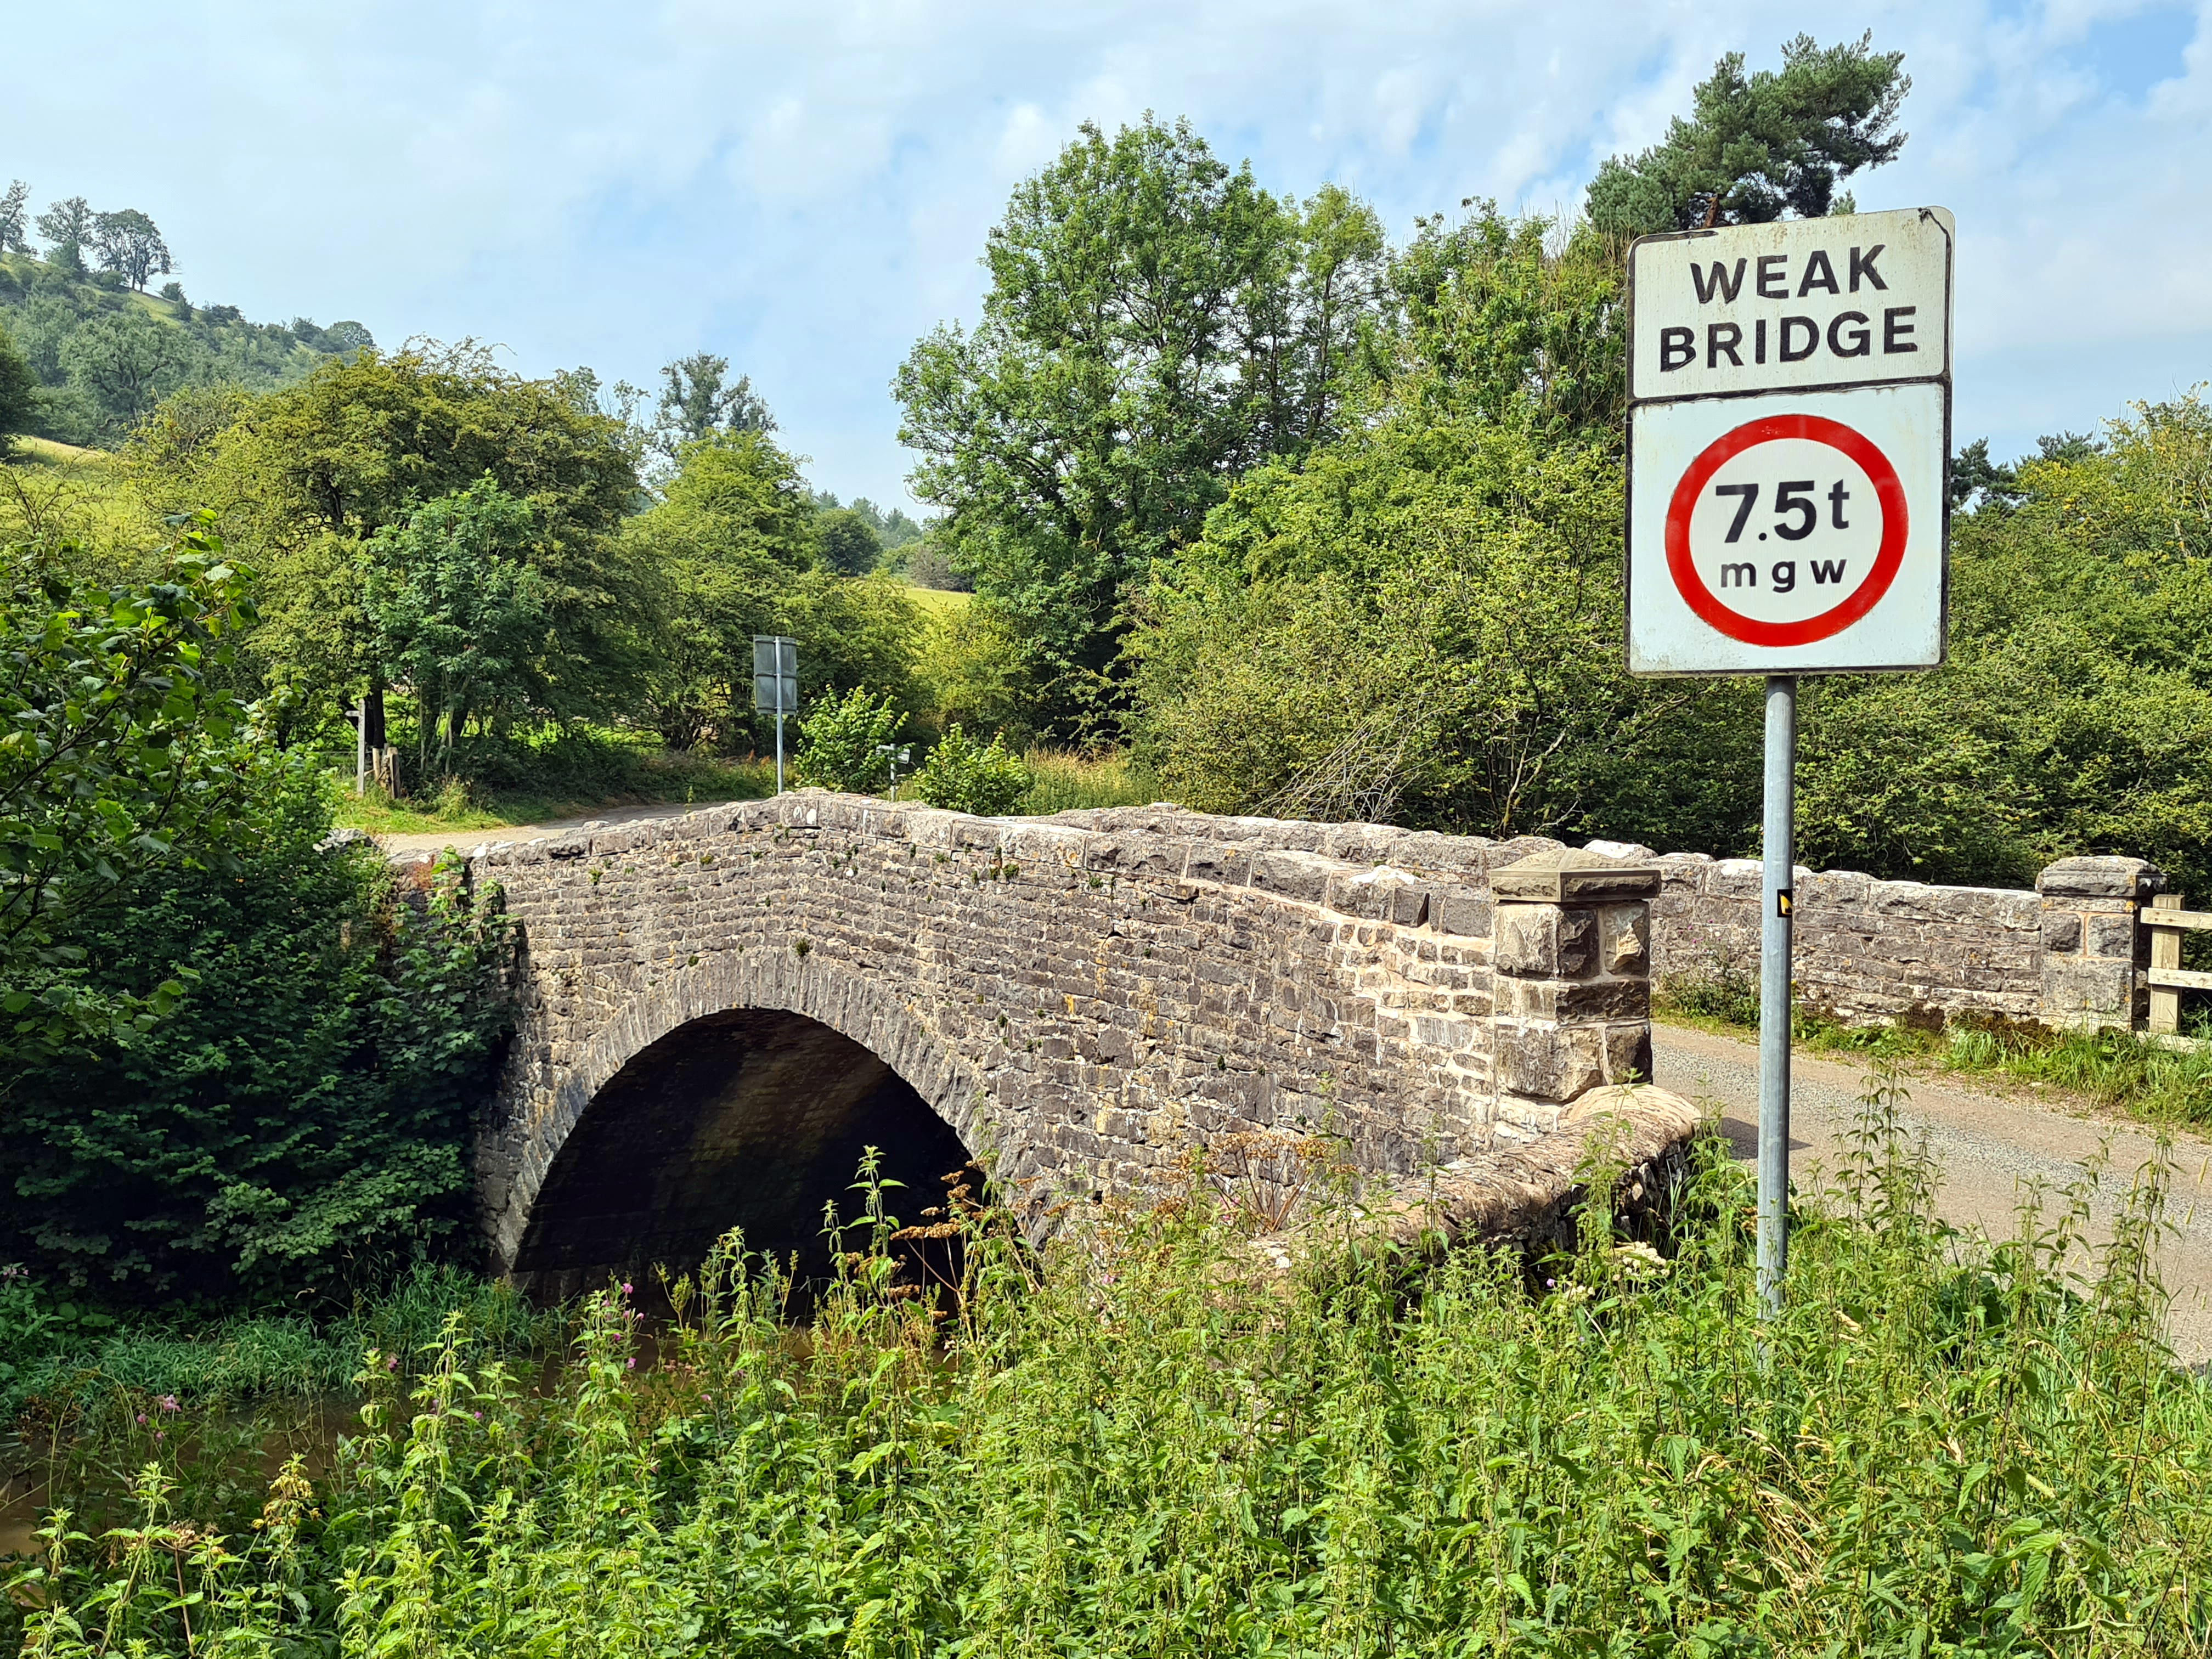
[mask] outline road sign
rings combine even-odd
[[[1953,221],[1944,210],[1929,209],[1741,227],[1642,239],[1631,250],[1632,326],[1628,550],[1628,670],[1637,675],[1838,672],[1936,667],[1944,653]]]
[[[778,714],[794,714],[798,707],[798,662],[795,640],[788,637],[757,635],[753,637],[754,707],[757,711]]]
[[[1765,1310],[1778,1311],[1787,1267],[1796,684],[1801,674],[1930,668],[1941,665],[1945,647],[1954,223],[1947,210],[1930,209],[1735,227],[1639,239],[1630,250],[1629,483],[1626,535],[1627,668],[1634,675],[1761,674],[1766,676],[1758,1185],[1758,1279]]]
[[[1648,404],[1636,410],[1628,538],[1629,670],[1633,674],[1802,673],[1931,667],[1942,663],[1944,648],[1947,389],[1925,382],[1832,392],[1789,392]]]
[[[798,662],[796,641],[789,637],[755,635],[753,639],[754,708],[775,715],[776,792],[780,796],[784,787],[784,718],[798,709]]]

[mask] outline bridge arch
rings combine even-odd
[[[848,1186],[864,1146],[880,1148],[885,1176],[903,1183],[893,1207],[934,1203],[941,1178],[981,1148],[981,1095],[973,1077],[889,990],[834,963],[765,952],[715,954],[646,988],[566,1068],[548,1106],[518,1127],[503,1203],[489,1218],[498,1261],[524,1289],[550,1299],[601,1284],[611,1272],[690,1265],[731,1225],[744,1225],[750,1245],[800,1258],[802,1272],[827,1265],[818,1224],[825,1199],[849,1216],[856,1206]]]

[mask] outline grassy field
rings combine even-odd
[[[925,612],[934,617],[956,614],[963,610],[972,602],[974,596],[970,593],[907,585],[904,588],[905,595]]]

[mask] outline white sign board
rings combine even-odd
[[[1640,240],[1632,248],[1627,663],[1632,674],[1796,674],[1935,667],[1942,660],[1945,636],[1950,378],[1952,219],[1942,209],[1788,222]]]

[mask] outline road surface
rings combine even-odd
[[[2059,1206],[2057,1194],[2109,1139],[2112,1157],[2092,1218],[2091,1237],[2100,1243],[2131,1175],[2153,1155],[2157,1131],[2065,1097],[2039,1098],[2038,1091],[2008,1084],[1983,1089],[1958,1078],[1908,1077],[1911,1099],[1905,1115],[1912,1130],[1926,1129],[1939,1172],[1938,1209],[1946,1219],[2009,1235],[2020,1192],[2038,1177],[2050,1188],[2046,1218]],[[2170,1334],[2178,1354],[2192,1365],[2212,1362],[2212,1139],[2175,1130],[2171,1218],[2178,1229],[2160,1250],[2160,1264],[2172,1301]],[[1685,1097],[1718,1102],[1723,1129],[1741,1158],[1749,1161],[1755,1152],[1758,1112],[1756,1043],[1671,1024],[1654,1024],[1655,1083]],[[1832,1170],[1840,1159],[1838,1132],[1850,1127],[1866,1083],[1864,1067],[1799,1050],[1793,1055],[1792,1175],[1801,1181],[1815,1159]]]

